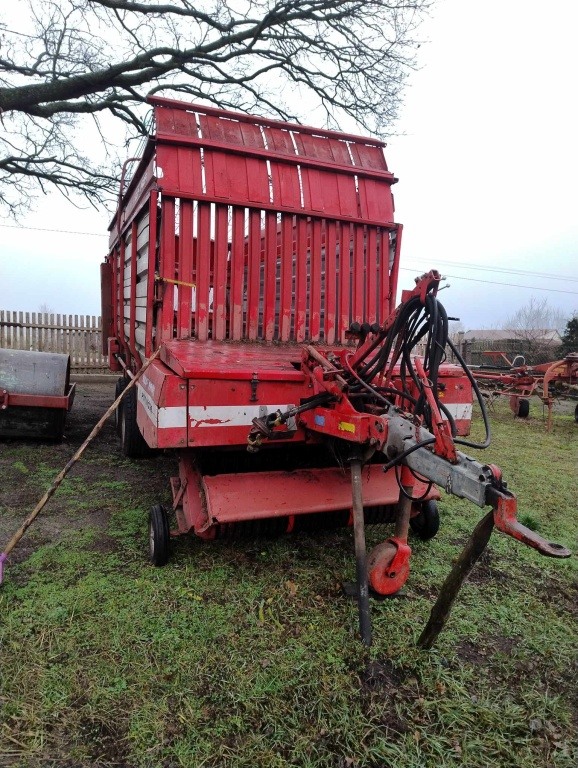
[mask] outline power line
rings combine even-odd
[[[573,282],[578,282],[578,278],[564,275],[553,275],[550,273],[542,273],[529,270],[512,269],[494,266],[485,266],[473,264],[440,260],[436,258],[434,263],[438,264],[449,265],[460,269],[469,270],[475,270],[495,272],[541,278],[546,279],[561,280]]]
[[[557,289],[541,287],[542,286],[532,286],[508,283],[496,281],[483,280],[475,278],[471,278],[455,275],[443,275],[447,278],[470,281],[494,285],[522,288],[529,290],[537,290],[575,295],[578,296],[578,292],[574,291],[568,291]],[[415,272],[415,270],[405,267],[400,267],[400,270]]]
[[[99,237],[103,237],[107,236],[106,233],[99,233],[85,232],[65,230],[48,228],[34,227],[18,225],[0,224],[1,227],[12,228],[26,230],[40,231],[49,232],[79,235],[94,236]]]

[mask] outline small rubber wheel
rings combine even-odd
[[[440,522],[438,507],[434,500],[429,500],[422,503],[419,513],[410,519],[410,527],[417,537],[423,541],[429,540],[436,536],[439,530]]]
[[[164,566],[167,562],[169,557],[170,535],[168,520],[166,512],[162,505],[156,505],[151,508],[149,515],[149,555],[152,563],[157,567]]]
[[[123,406],[123,401],[121,401],[119,405],[114,414],[115,426],[116,432],[120,437],[121,429],[122,412]],[[117,381],[115,387],[115,401],[124,390],[128,384],[128,380],[121,376]]]
[[[144,439],[139,429],[137,422],[137,395],[136,388],[133,388],[124,396],[120,422],[120,433],[121,449],[124,455],[130,458],[142,458],[151,454],[151,450]]]
[[[521,398],[518,403],[517,416],[520,418],[527,418],[529,414],[530,408],[530,404],[529,400],[525,398]]]

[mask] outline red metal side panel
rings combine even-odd
[[[153,325],[154,321],[153,314],[154,308],[153,301],[155,286],[156,253],[157,245],[158,223],[158,191],[151,191],[149,206],[149,222],[150,220],[148,251],[147,292],[147,297],[145,339],[145,354],[148,358],[152,354],[153,348]]]
[[[337,282],[337,242],[336,225],[334,221],[328,220],[325,224],[325,244],[324,248],[325,262],[325,304],[324,327],[325,340],[327,344],[334,344],[336,340]]]
[[[247,324],[246,335],[249,340],[254,340],[258,339],[259,319],[260,288],[261,284],[260,276],[261,254],[261,220],[260,211],[251,209],[249,213],[248,259],[247,300]]]
[[[351,321],[351,304],[350,297],[352,289],[352,271],[353,267],[351,261],[352,229],[350,224],[342,224],[339,229],[339,330],[338,341],[345,342],[344,329],[348,328]]]
[[[251,402],[251,378],[236,379],[230,372],[227,379],[189,379],[188,428],[188,444],[195,447],[224,446],[246,446],[253,419],[274,413],[278,410],[284,411],[297,404],[304,395],[304,387],[302,381],[271,381],[261,380],[258,386],[258,402]],[[303,442],[305,433],[299,429],[292,439],[292,443]]]
[[[309,339],[315,342],[319,340],[320,334],[322,279],[322,220],[313,220],[310,225],[311,232],[310,255],[309,310]]]
[[[355,165],[365,169],[379,170],[388,171],[387,166],[381,146],[372,145],[360,142],[353,142],[349,144]]]
[[[206,192],[209,196],[245,200],[256,203],[269,203],[269,198],[267,164],[265,160],[224,152],[213,149],[205,149]],[[264,149],[263,140],[258,126],[210,116],[199,115],[202,137],[223,143],[223,150],[232,145],[250,147]]]
[[[295,282],[295,329],[294,333],[295,339],[299,342],[305,341],[306,336],[307,281],[307,265],[308,243],[307,220],[302,217],[297,217],[296,235]]]
[[[372,227],[368,227],[366,237],[366,247],[365,296],[365,321],[371,324],[375,323],[378,318],[377,302],[378,288],[379,284],[378,279],[378,266],[377,233],[376,228]]]
[[[182,200],[180,206],[179,237],[178,268],[178,277],[179,283],[178,290],[177,325],[177,334],[179,338],[185,338],[191,335],[191,328],[193,265],[193,202],[186,200]]]
[[[364,300],[365,286],[366,279],[365,268],[364,227],[357,225],[353,225],[353,307],[352,316],[354,321],[365,322]]]
[[[265,234],[262,258],[264,273],[263,316],[263,338],[267,341],[273,341],[275,333],[275,320],[277,300],[277,215],[268,211],[265,215]]]
[[[145,440],[150,448],[182,448],[186,446],[187,434],[187,384],[162,363],[156,359],[151,365],[137,385],[137,422]]]
[[[359,178],[358,183],[359,204],[360,204],[359,212],[362,217],[374,221],[393,222],[393,203],[388,184],[373,179]]]
[[[348,474],[338,468],[298,470],[294,472],[267,472],[218,475],[213,477],[205,476],[202,480],[210,522],[220,524],[246,520],[343,510],[351,509],[351,481]],[[362,495],[365,506],[393,505],[398,503],[400,491],[393,472],[384,473],[381,465],[369,465],[362,477]],[[418,481],[413,491],[417,494],[427,492],[427,486]],[[255,493],[255,487],[259,487],[259,493]]]
[[[226,339],[227,323],[227,295],[226,288],[228,280],[228,209],[224,206],[216,206],[215,217],[214,256],[213,311],[213,338],[219,340]]]
[[[231,274],[230,298],[231,314],[229,338],[236,339],[243,339],[243,314],[244,292],[245,252],[245,213],[242,208],[234,207],[232,213]]]
[[[389,256],[389,231],[385,230],[380,230],[377,236],[377,243],[379,251],[378,310],[378,321],[382,323],[391,312],[390,287]]]
[[[161,258],[159,268],[160,278],[174,281],[175,277],[175,201],[171,198],[164,198],[162,202],[161,247]],[[173,339],[174,303],[174,282],[164,282],[162,286],[162,299],[160,335],[162,340]]]
[[[163,189],[171,190],[175,194],[186,194],[197,197],[203,194],[203,168],[200,149],[193,147],[177,147],[160,144],[157,147],[157,164],[159,171],[159,183]]]
[[[395,310],[396,304],[396,297],[398,280],[402,233],[403,225],[397,225],[397,228],[395,242],[395,249],[393,257],[393,262],[389,269],[390,279],[390,288],[389,315]]]
[[[197,213],[197,226],[196,271],[196,309],[195,313],[196,323],[196,335],[199,340],[204,341],[208,338],[209,328],[209,321],[211,254],[211,231],[210,204],[204,203],[199,203]]]
[[[289,341],[291,333],[291,324],[293,300],[292,296],[293,286],[293,263],[294,243],[294,235],[293,216],[283,213],[281,223],[281,238],[280,247],[281,269],[280,304],[280,341]]]
[[[137,263],[137,223],[134,219],[131,226],[130,259],[130,296],[129,319],[130,328],[129,333],[129,347],[133,356],[137,358],[138,354],[136,350],[135,338],[136,322],[136,285]]]

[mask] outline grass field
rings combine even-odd
[[[120,457],[110,424],[66,482],[10,562],[0,592],[0,766],[70,766],[284,768],[480,767],[575,768],[578,763],[578,557],[552,561],[497,533],[462,590],[449,623],[431,652],[414,647],[443,579],[483,511],[468,503],[444,496],[440,505],[442,524],[439,535],[427,544],[413,539],[412,571],[403,597],[372,603],[374,645],[367,651],[357,639],[357,606],[342,595],[341,583],[354,577],[352,533],[348,530],[263,540],[206,543],[190,538],[178,540],[168,566],[157,570],[147,563],[147,512],[152,503],[168,499],[168,477],[173,467],[170,456],[135,464]],[[540,413],[525,421],[513,419],[504,402],[491,414],[493,444],[476,458],[501,465],[510,488],[518,495],[521,520],[548,538],[578,551],[578,427],[571,416],[556,416],[553,431],[547,435]],[[1,445],[1,536],[4,543],[93,424],[73,414],[68,443],[58,446],[13,442]],[[370,547],[391,533],[382,526],[367,530]],[[110,393],[87,391],[85,404],[96,402],[96,413]],[[474,434],[482,435],[478,418]]]

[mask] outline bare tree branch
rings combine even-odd
[[[15,179],[24,178],[27,196],[34,193],[34,178],[42,191],[47,183],[68,190],[76,189],[92,202],[107,194],[114,177],[111,141],[103,140],[96,166],[82,151],[82,115],[91,115],[100,138],[112,135],[111,117],[135,132],[144,132],[144,103],[148,95],[159,91],[189,94],[192,98],[231,108],[260,112],[288,119],[308,119],[303,103],[324,111],[327,123],[335,128],[346,115],[372,134],[387,135],[398,112],[405,78],[415,63],[416,30],[430,0],[239,0],[173,0],[169,2],[139,2],[135,0],[45,0],[40,4],[31,0],[14,0],[0,11],[0,128],[0,203],[5,203],[18,188]],[[13,4],[22,16],[12,24]],[[60,163],[65,170],[59,175],[55,167]]]

